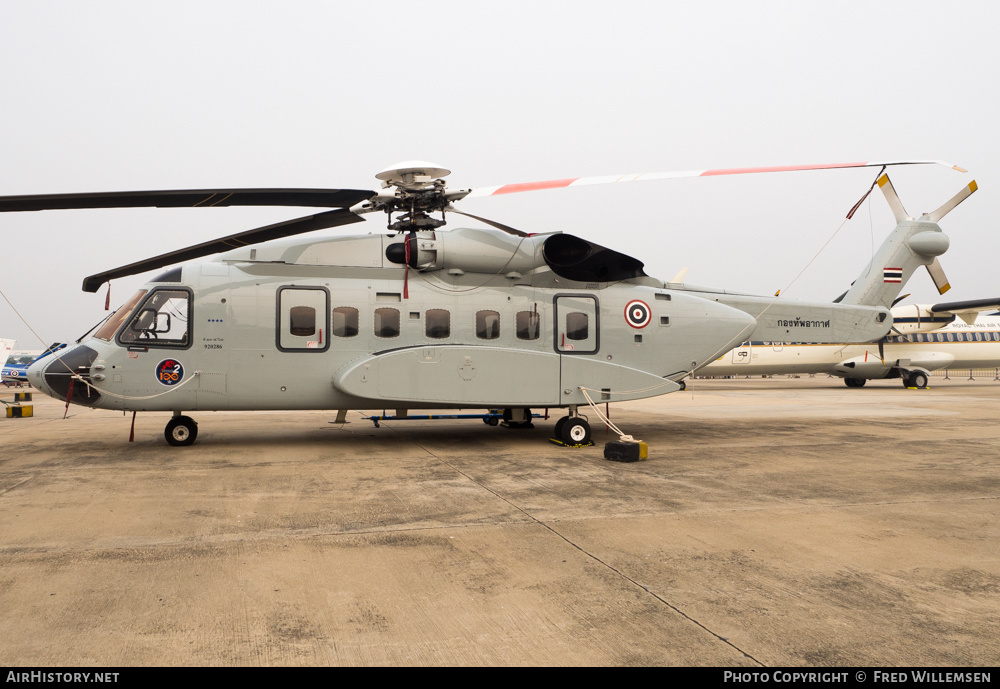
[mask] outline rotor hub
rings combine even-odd
[[[383,190],[377,196],[377,205],[389,215],[388,229],[398,233],[415,230],[428,230],[437,228],[446,224],[443,211],[449,206],[451,200],[446,193],[446,182],[441,178],[450,174],[450,170],[422,161],[409,161],[398,163],[376,174],[376,178],[382,181]],[[443,216],[439,219],[431,217],[429,213],[441,210]],[[392,214],[397,212],[405,214],[396,220],[392,221]]]

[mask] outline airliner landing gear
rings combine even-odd
[[[189,417],[181,415],[176,415],[167,424],[165,430],[165,438],[169,445],[176,446],[188,446],[195,442],[197,435],[197,423]]]
[[[927,375],[919,371],[915,371],[903,377],[903,386],[909,388],[911,387],[921,389],[926,389],[928,385],[928,379]]]
[[[845,383],[848,387],[857,388],[863,387],[867,381],[863,378],[845,378]]]

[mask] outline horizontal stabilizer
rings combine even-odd
[[[1000,297],[995,298],[939,303],[931,306],[929,310],[934,313],[940,313],[944,312],[957,314],[962,312],[973,313],[978,313],[981,311],[1000,308]]]

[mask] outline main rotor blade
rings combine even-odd
[[[916,160],[912,161],[883,161],[760,167],[699,170],[634,174],[617,176],[583,177],[475,188],[471,189],[463,197],[470,198],[575,186],[693,177],[699,177],[776,172],[905,165],[936,164],[945,166],[960,172],[967,172],[964,168],[940,160]]]
[[[973,180],[955,196],[933,212],[926,214],[927,219],[933,222],[937,222],[978,189],[977,183]]]
[[[322,229],[363,221],[361,217],[345,209],[338,209],[309,216],[261,227],[164,254],[90,276],[84,279],[83,290],[87,292],[96,292],[100,286],[109,280],[141,273],[158,268],[210,255],[245,246]]]
[[[516,236],[525,237],[531,236],[529,234],[494,221],[465,212],[459,211],[451,209],[447,212],[451,212],[475,219],[502,231]]]
[[[110,192],[33,195],[0,197],[0,212],[106,208],[161,207],[278,206],[320,207],[331,208],[348,208],[375,195],[372,190],[336,189],[219,189]]]

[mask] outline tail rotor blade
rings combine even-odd
[[[893,213],[897,223],[903,220],[910,219],[903,206],[887,174],[883,174],[877,181]]]
[[[932,212],[925,215],[925,218],[933,222],[937,222],[958,205],[976,191],[978,187],[975,181],[973,180],[957,194],[939,208]]]
[[[932,263],[926,265],[927,270],[937,289],[942,295],[950,289],[950,285],[941,265],[937,257],[935,257]]]

